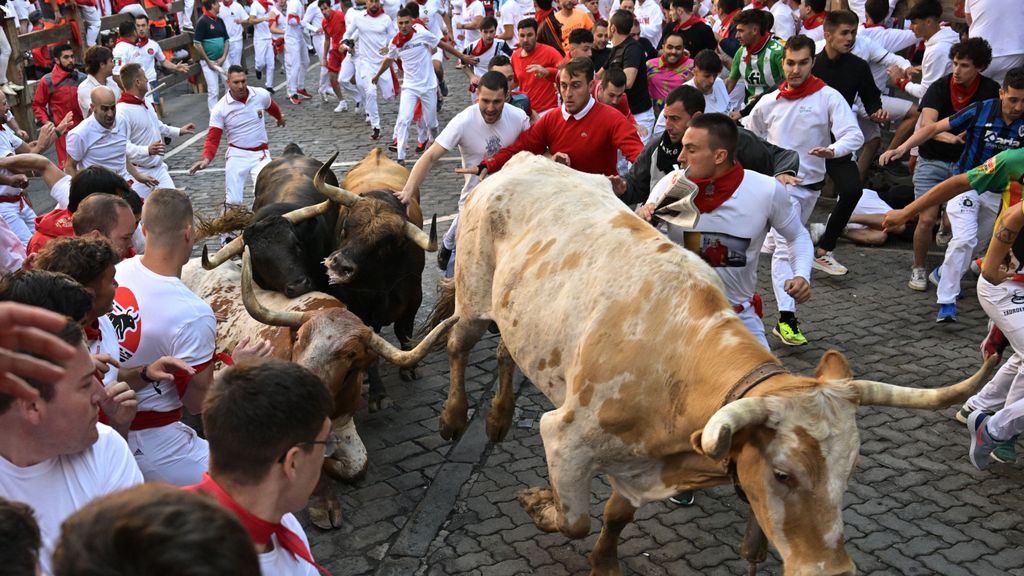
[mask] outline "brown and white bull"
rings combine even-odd
[[[493,320],[500,327],[499,388],[486,424],[491,440],[499,440],[512,422],[512,361],[557,406],[540,419],[551,489],[532,488],[519,499],[538,527],[581,539],[590,533],[590,484],[595,473],[608,475],[613,492],[605,507],[603,529],[590,558],[594,574],[622,574],[617,557],[618,536],[640,505],[685,491],[735,482],[745,491],[760,526],[782,557],[787,575],[849,575],[855,568],[843,545],[842,499],[860,447],[855,415],[858,405],[879,405],[935,409],[961,400],[983,381],[992,361],[971,378],[953,386],[925,391],[854,379],[843,355],[826,353],[812,378],[786,372],[745,328],[724,297],[718,277],[698,256],[677,246],[621,205],[604,177],[579,173],[541,157],[521,153],[475,189],[462,210],[454,283],[454,314],[460,318],[447,337],[452,384],[440,420],[441,434],[448,439],[465,431],[467,411],[464,376],[468,353]]]
[[[217,326],[218,348],[231,350],[244,336],[270,341],[273,356],[294,362],[307,368],[320,377],[331,392],[335,403],[332,418],[334,431],[342,440],[341,445],[324,462],[324,473],[343,482],[357,480],[365,474],[368,454],[356,430],[353,418],[360,405],[365,371],[381,357],[400,366],[413,365],[426,355],[432,342],[441,336],[451,324],[441,325],[410,352],[399,350],[370,329],[333,296],[319,292],[309,292],[297,298],[289,298],[279,293],[260,289],[253,281],[249,251],[245,250],[242,266],[236,261],[228,262],[211,271],[204,270],[199,259],[193,259],[183,268],[182,281],[210,305],[220,320]],[[336,498],[330,496],[326,486],[321,485],[311,501],[309,512],[313,523],[324,529],[340,527],[341,507]]]

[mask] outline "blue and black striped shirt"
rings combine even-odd
[[[1005,150],[1021,148],[1024,143],[1024,117],[1007,125],[1003,118],[1000,99],[996,98],[973,103],[949,118],[951,133],[958,134],[966,131],[964,148],[958,163],[958,172],[962,173],[982,164],[988,159]]]

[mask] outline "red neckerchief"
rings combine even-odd
[[[733,19],[742,9],[737,9],[723,17],[721,21],[721,30],[728,31]]]
[[[489,50],[493,46],[494,42],[493,41],[485,46],[484,47],[483,43],[482,37],[474,44],[470,51],[470,56],[479,56],[483,54]]]
[[[763,9],[767,6],[762,1],[758,0],[753,0],[752,4],[751,5],[753,9]]]
[[[554,8],[546,10],[536,10],[535,15],[535,19],[538,24],[542,23],[554,12]],[[467,6],[470,4],[467,2]]]
[[[233,0],[222,0],[222,4],[226,7],[230,7]]]
[[[672,31],[680,31],[689,28],[689,27],[698,23],[705,23],[704,19],[697,13],[692,13],[688,19],[675,25]]]
[[[101,340],[102,336],[97,319],[92,322],[88,327],[84,327],[84,331],[86,338],[88,342],[95,342]]]
[[[202,15],[203,15],[208,17],[214,20],[218,20],[218,16],[213,14],[204,7],[202,9],[201,7]]]
[[[876,27],[885,28],[885,25],[880,23],[873,23],[875,22],[869,23],[866,22],[863,24],[864,28],[874,28]]]
[[[721,175],[715,178],[702,179],[698,178],[689,178],[692,182],[698,186],[699,190],[694,199],[694,204],[701,213],[707,213],[714,210],[732,196],[743,180],[744,172],[740,163],[736,161],[731,168]]]
[[[803,29],[808,30],[816,28],[820,26],[824,23],[827,13],[825,12],[819,12],[821,13],[816,13],[810,17],[802,20]]]
[[[421,5],[422,6],[426,4],[428,0],[416,0],[417,4]]]
[[[140,99],[126,91],[122,92],[121,96],[118,101],[123,103],[139,105],[143,106],[145,108],[149,108],[144,100]]]
[[[466,6],[464,7],[469,7],[472,3],[475,0],[466,0],[464,5]]]
[[[330,576],[329,572],[314,561],[308,548],[298,535],[280,523],[273,523],[258,517],[248,511],[237,502],[214,481],[208,473],[204,473],[202,482],[184,489],[191,492],[200,492],[214,497],[219,504],[234,514],[241,522],[249,534],[253,542],[260,547],[266,547],[271,541],[271,536],[276,535],[281,546],[291,554],[307,562],[313,566],[322,574]]]
[[[269,11],[270,5],[269,0],[257,0],[257,1],[264,9],[265,10]]]
[[[411,25],[415,25],[418,24],[423,27],[427,29],[427,23],[423,20],[419,18],[416,18],[411,21]]]
[[[753,47],[746,47],[744,58],[744,63],[749,64],[753,55],[761,51],[766,45],[773,35],[770,31],[761,37],[755,44]]]
[[[820,90],[826,86],[826,83],[816,76],[810,75],[801,86],[794,88],[790,87],[788,81],[783,82],[778,89],[779,93],[776,99],[783,98],[791,100],[796,100],[812,94]]]
[[[968,105],[975,95],[981,83],[981,74],[978,74],[969,86],[963,87],[955,82],[950,74],[950,99],[955,112],[958,112]]]
[[[409,34],[404,35],[400,32],[392,39],[392,43],[398,48],[401,49],[413,36],[415,32],[414,28],[410,28]]]
[[[368,16],[373,17],[377,17],[383,14],[383,9],[379,6],[375,12],[368,9],[365,12]]]
[[[129,39],[125,37],[121,36],[119,36],[116,41],[115,46],[121,43],[126,43],[132,45],[136,45],[136,41],[132,41]]]

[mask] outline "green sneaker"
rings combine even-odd
[[[993,450],[991,457],[995,460],[1002,463],[1012,464],[1016,462],[1017,457],[1016,448],[1017,437],[1015,436],[1008,441],[1000,444]]]
[[[798,321],[795,319],[789,322],[779,321],[773,330],[773,334],[777,336],[786,344],[792,346],[799,346],[806,345],[808,341],[799,328]]]

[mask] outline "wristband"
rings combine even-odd
[[[897,82],[897,87],[902,90],[911,82],[908,78],[903,78],[898,81]]]
[[[149,384],[155,383],[160,381],[155,379],[148,376],[147,371],[149,364],[143,366],[140,372],[140,378],[145,382]]]
[[[478,171],[478,176],[482,176],[484,172],[488,169],[487,165],[484,161],[477,165]]]

